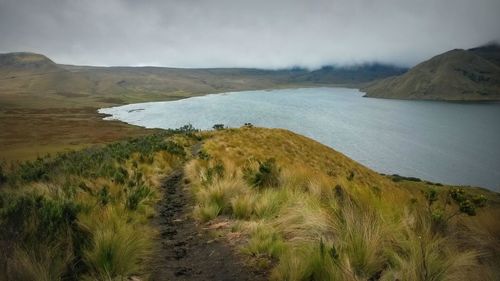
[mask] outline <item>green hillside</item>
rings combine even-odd
[[[458,101],[485,101],[500,100],[500,65],[498,64],[500,56],[500,48],[494,45],[467,50],[454,50],[441,54],[415,66],[403,75],[387,78],[373,83],[362,89],[368,97],[404,99],[439,100]]]

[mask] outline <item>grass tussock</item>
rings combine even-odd
[[[277,258],[281,256],[285,248],[285,244],[280,234],[273,228],[269,226],[264,225],[260,225],[252,231],[251,237],[247,245],[243,249],[243,251],[249,254],[254,255],[263,255],[269,257]]]
[[[30,281],[34,280],[47,281],[63,280],[62,278],[70,267],[73,259],[73,254],[70,248],[60,245],[53,245],[51,246],[42,245],[38,246],[27,246],[31,248],[24,248],[16,247],[13,252],[13,256],[6,273],[7,277],[6,280]]]
[[[84,259],[91,266],[86,278],[93,280],[113,280],[117,278],[124,279],[134,274],[139,275],[144,273],[144,263],[150,255],[152,250],[152,233],[154,232],[145,225],[134,225],[127,222],[129,218],[126,210],[114,208],[107,208],[95,217],[86,217],[81,220],[82,227],[90,233],[92,243],[85,250],[83,255]]]
[[[196,200],[200,203],[195,211],[195,216],[204,221],[215,218],[218,214],[228,214],[232,212],[232,207],[236,200],[244,194],[249,191],[249,186],[247,186],[243,180],[235,178],[222,179],[218,178],[211,183],[202,185],[196,193]]]

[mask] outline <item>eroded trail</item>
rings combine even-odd
[[[159,229],[161,234],[157,243],[159,248],[156,254],[153,267],[152,280],[158,281],[169,280],[191,280],[204,281],[215,280],[219,281],[240,280],[265,280],[266,278],[257,272],[253,272],[243,265],[241,261],[234,253],[230,246],[221,241],[214,240],[207,232],[200,228],[190,216],[192,203],[189,193],[185,188],[182,182],[183,177],[182,170],[177,170],[165,179],[163,186],[165,195],[159,207],[159,216],[155,218],[155,223]]]

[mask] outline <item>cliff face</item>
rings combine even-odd
[[[404,99],[439,100],[462,101],[477,101],[500,100],[500,65],[498,64],[499,50],[498,46],[487,46],[468,50],[452,50],[434,57],[417,65],[404,74],[377,81],[362,89],[368,97]]]

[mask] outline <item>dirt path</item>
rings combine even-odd
[[[160,248],[156,254],[152,280],[159,281],[167,280],[171,281],[175,280],[204,281],[215,280],[219,281],[240,280],[258,281],[267,279],[258,272],[253,272],[244,266],[229,245],[221,241],[214,240],[208,233],[200,228],[190,216],[192,203],[189,193],[184,187],[182,180],[182,171],[178,170],[172,173],[164,182],[165,196],[160,204],[159,211],[160,215],[155,219],[155,223],[160,230],[161,235],[158,242]]]

